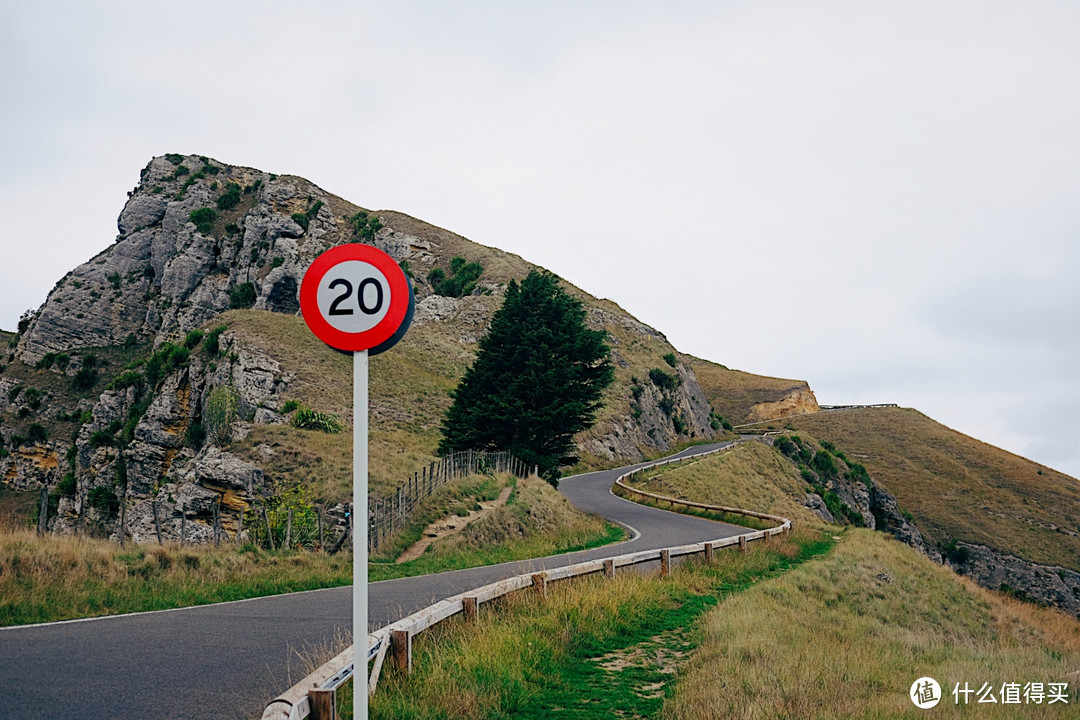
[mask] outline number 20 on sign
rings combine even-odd
[[[374,247],[360,244],[349,244],[331,248],[316,258],[303,277],[300,294],[301,311],[308,326],[321,341],[338,350],[352,353],[354,358],[353,389],[354,420],[353,425],[353,515],[354,535],[353,632],[356,667],[354,687],[367,687],[366,664],[361,659],[367,657],[368,593],[368,356],[387,350],[402,337],[410,324],[414,305],[413,294],[406,275],[390,256]],[[368,717],[368,694],[362,691],[354,693],[354,718],[364,720]]]

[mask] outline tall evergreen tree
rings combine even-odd
[[[603,332],[590,330],[585,326],[586,312],[581,303],[564,292],[553,274],[533,270],[520,284],[511,280],[503,306],[494,314],[489,332],[480,342],[476,359],[453,394],[454,401],[442,424],[443,437],[438,448],[441,454],[470,449],[507,450],[527,463],[539,466],[542,475],[554,485],[558,482],[560,461],[574,450],[573,436],[593,425],[604,389],[612,382],[614,374]]]

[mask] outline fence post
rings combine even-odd
[[[747,541],[745,535],[741,535],[743,536],[739,536],[739,546],[740,550],[743,554],[747,553]]]
[[[704,553],[706,562],[710,563],[713,562],[714,556],[714,547],[712,543],[706,542],[704,545]]]
[[[670,575],[670,550],[665,549],[661,550],[660,557],[661,567],[660,574],[663,579]]]
[[[615,575],[615,567],[613,558],[609,558],[604,560],[604,574],[606,578],[610,580],[614,579]]]
[[[407,674],[411,674],[412,670],[412,651],[411,634],[406,630],[395,630],[391,632],[391,650],[393,655],[393,659],[396,667]]]
[[[40,496],[39,513],[37,532],[38,536],[43,535],[47,526],[48,500],[48,491],[47,487],[43,485]]]
[[[275,550],[275,546],[273,538],[272,531],[265,505],[262,508],[262,514],[267,532],[268,541],[271,551]]]
[[[478,620],[478,612],[479,606],[478,599],[474,596],[463,597],[463,611],[465,619],[469,621],[474,622]]]
[[[547,592],[547,577],[545,573],[532,574],[532,586],[535,592],[536,592],[542,597],[546,598]]]
[[[308,691],[308,697],[310,709],[310,718],[313,720],[337,720],[336,705],[336,689],[329,689],[313,688]],[[354,686],[357,682],[358,674],[354,679]]]
[[[159,517],[158,506],[156,499],[152,501],[152,508],[156,534],[159,545],[163,544],[162,534]]]

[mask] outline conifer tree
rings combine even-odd
[[[592,426],[601,403],[601,395],[614,376],[603,332],[586,328],[586,312],[581,302],[566,294],[552,273],[533,271],[519,284],[511,280],[503,305],[493,316],[489,332],[480,342],[476,359],[453,394],[454,401],[442,424],[441,454],[470,449],[509,451],[530,465],[537,465],[544,478],[556,485],[561,463],[574,449],[573,435]]]

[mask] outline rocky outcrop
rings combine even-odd
[[[1013,556],[995,551],[985,546],[958,541],[947,555],[945,562],[958,572],[971,578],[984,587],[1000,591],[1018,598],[1055,607],[1076,616],[1080,616],[1080,573],[1062,567],[1042,565]]]
[[[746,422],[751,423],[763,422],[798,415],[817,413],[820,409],[815,395],[807,384],[789,390],[780,400],[758,403],[753,405],[748,415]]]
[[[81,366],[81,351],[145,346],[156,352],[183,345],[193,331],[210,328],[220,314],[234,306],[297,315],[299,288],[308,265],[327,248],[353,239],[362,210],[300,178],[226,165],[200,155],[156,157],[146,166],[118,218],[116,242],[62,278],[19,335],[14,360],[29,365],[62,354],[63,366],[52,369],[72,379]],[[219,337],[220,350],[211,355],[194,345],[161,360],[153,374],[143,366],[123,371],[136,377],[79,404],[78,415],[87,417],[71,444],[54,440],[34,445],[4,442],[9,454],[0,460],[0,473],[7,485],[28,490],[48,488],[54,497],[49,526],[58,533],[88,528],[117,537],[178,539],[181,519],[187,526],[185,540],[206,538],[213,505],[228,531],[254,497],[275,492],[274,478],[224,451],[228,440],[241,438],[254,425],[285,422],[280,410],[292,378],[279,360],[225,333]],[[713,437],[716,421],[691,367],[679,361],[667,386],[652,382],[622,354],[630,346],[645,342],[658,359],[673,352],[663,335],[608,303],[571,290],[585,301],[590,327],[607,332],[621,377],[608,398],[617,411],[602,414],[597,426],[579,438],[582,451],[598,458],[635,460],[685,441]],[[483,336],[511,278],[522,278],[532,267],[520,258],[481,246],[398,213],[385,212],[369,240],[410,270],[416,295],[415,327],[441,323],[466,358]],[[435,266],[445,271],[455,255],[484,261],[485,273],[470,296],[455,298],[436,295],[427,275]],[[235,415],[224,426],[208,417],[208,400],[217,391],[235,395]],[[21,410],[8,401],[17,383],[0,377],[0,414]],[[629,397],[629,377],[637,371],[643,376]]]

